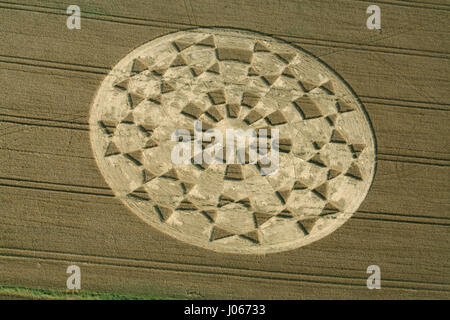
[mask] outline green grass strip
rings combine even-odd
[[[172,300],[177,298],[146,296],[136,296],[123,294],[105,293],[97,293],[78,291],[66,291],[43,289],[38,289],[14,286],[6,286],[0,285],[0,299],[27,299],[56,300]]]

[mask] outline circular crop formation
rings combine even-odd
[[[160,37],[137,48],[119,62],[101,84],[92,106],[90,118],[90,133],[94,154],[103,175],[115,194],[134,212],[152,226],[182,241],[219,252],[263,254],[293,249],[310,243],[330,234],[350,218],[367,195],[375,170],[375,146],[373,133],[362,106],[343,80],[313,56],[291,45],[273,38],[245,31],[212,28],[183,31]],[[173,162],[173,149],[181,143],[193,146],[198,133],[203,133],[217,129],[225,137],[229,129],[253,130],[260,141],[264,132],[267,136],[267,151],[257,149],[257,161],[249,161],[250,146],[245,146],[243,162],[227,161],[229,146],[224,141],[200,142],[200,149],[193,147],[190,161]],[[224,153],[211,163],[193,161],[199,152],[203,152],[215,143],[223,144]],[[187,135],[182,142],[172,138],[179,129]],[[270,163],[264,162],[264,155],[274,155]],[[202,129],[196,133],[194,123],[202,123]],[[269,173],[264,171],[269,165],[273,170]]]

